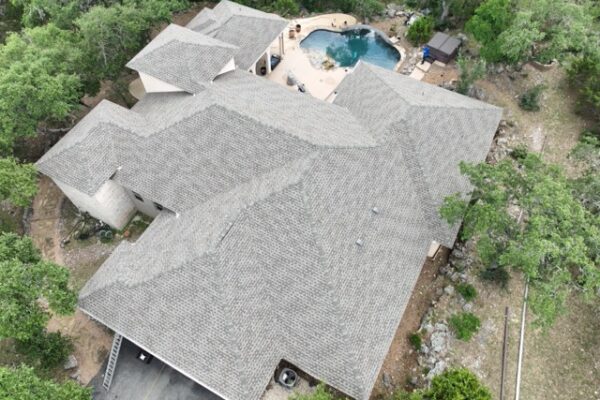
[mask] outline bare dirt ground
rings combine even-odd
[[[427,258],[413,292],[381,369],[375,386],[371,395],[371,399],[380,399],[390,394],[396,388],[400,387],[410,389],[410,378],[420,373],[417,361],[417,353],[408,340],[409,336],[418,330],[421,323],[421,318],[429,308],[437,291],[443,287],[443,280],[437,279],[439,267],[447,262],[448,251],[440,250],[434,259]]]
[[[33,214],[30,226],[30,234],[34,242],[43,254],[44,258],[68,267],[74,276],[78,276],[78,260],[67,256],[60,244],[63,236],[61,230],[62,220],[61,215],[64,202],[68,202],[59,188],[48,178],[44,176],[40,179],[38,192],[33,202]],[[59,331],[73,339],[74,349],[74,354],[79,363],[79,381],[86,385],[98,371],[110,347],[111,341],[111,335],[105,328],[90,319],[78,309],[75,314],[70,316],[53,316],[48,324],[48,331]]]

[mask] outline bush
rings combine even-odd
[[[474,299],[477,295],[477,291],[473,285],[469,284],[462,283],[457,285],[456,289],[459,294],[463,297],[466,302],[470,301]]]
[[[298,15],[300,11],[299,5],[296,1],[292,0],[277,0],[273,5],[273,11],[278,14],[284,17],[290,15]]]
[[[506,268],[502,267],[496,267],[494,268],[490,267],[481,271],[480,278],[485,281],[491,282],[497,284],[502,288],[506,288],[509,280],[510,276]]]
[[[458,81],[457,88],[457,92],[463,94],[467,94],[475,81],[483,77],[485,73],[486,65],[484,61],[480,60],[472,61],[461,56],[458,58],[457,63],[459,70],[459,75],[460,79]]]
[[[481,325],[480,321],[478,317],[471,313],[460,313],[454,315],[450,317],[450,327],[452,328],[458,339],[465,341],[470,340],[474,334],[478,331]]]
[[[586,115],[590,115],[600,122],[600,50],[597,49],[589,51],[580,57],[573,59],[567,69],[569,81],[577,90],[579,95],[579,111]]]
[[[45,400],[91,400],[92,396],[91,392],[91,388],[85,388],[72,381],[68,381],[61,384],[48,380],[42,379],[36,375],[33,369],[25,366],[21,366],[17,368],[10,368],[0,367],[0,399],[6,400],[10,399]]]
[[[290,400],[334,400],[334,396],[331,394],[323,383],[319,383],[314,393],[303,395],[305,394],[294,394],[290,396]]]
[[[69,338],[61,335],[59,332],[41,332],[26,340],[16,340],[16,349],[26,357],[28,364],[43,370],[50,370],[62,364],[73,350],[73,346]]]
[[[430,388],[426,389],[420,389],[410,393],[401,390],[396,392],[385,400],[483,400],[492,400],[491,392],[483,385],[473,373],[468,370],[463,368],[457,369],[450,369],[433,378]]]
[[[537,85],[532,88],[528,90],[520,96],[519,103],[519,107],[527,111],[539,111],[540,109],[539,102],[539,98],[544,87],[543,85]]]
[[[422,340],[421,336],[417,333],[414,333],[409,336],[409,341],[414,348],[418,351],[421,349],[422,345]]]
[[[431,36],[433,32],[434,26],[434,21],[432,17],[427,16],[417,19],[409,28],[407,34],[407,38],[412,44],[416,46],[421,44],[427,42]]]
[[[353,10],[359,17],[363,19],[384,13],[385,7],[380,1],[376,0],[353,0]]]
[[[432,379],[431,388],[427,391],[426,398],[440,400],[456,400],[460,399],[469,400],[492,400],[491,392],[484,386],[472,372],[464,368],[458,369],[450,369]]]

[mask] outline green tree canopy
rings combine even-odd
[[[578,54],[587,49],[597,46],[598,24],[594,16],[594,2],[590,0],[583,0],[576,2],[569,0],[492,0],[486,0],[475,11],[475,15],[466,23],[466,30],[471,33],[481,45],[481,57],[490,62],[499,62],[516,63],[533,59],[547,63],[553,59],[563,59],[570,54]]]
[[[461,163],[460,170],[470,181],[473,186],[471,202],[457,194],[446,198],[440,212],[443,218],[452,223],[458,223],[463,217],[462,239],[477,238],[477,254],[486,268],[515,268],[521,270],[529,280],[531,288],[529,299],[532,311],[536,314],[538,324],[545,326],[552,324],[558,314],[563,311],[566,298],[576,288],[588,298],[595,297],[600,287],[600,219],[588,211],[574,195],[568,181],[559,167],[545,164],[537,155],[518,150],[514,159],[506,159],[494,165]],[[518,221],[519,213],[522,218]]]
[[[18,34],[11,34],[4,45],[0,46],[0,118],[0,154],[10,154],[14,141],[19,137],[35,134],[40,122],[57,121],[63,120],[73,110],[82,94],[81,80],[74,72],[83,55],[74,44],[76,40],[74,33],[62,30],[51,24],[26,30]]]
[[[43,330],[50,314],[40,305],[39,300],[43,297],[48,303],[49,309],[59,314],[68,314],[73,312],[76,302],[76,294],[68,288],[69,273],[67,269],[53,263],[42,260],[38,251],[34,246],[30,238],[3,232],[0,236],[0,338],[14,338],[21,341],[29,340]]]
[[[91,390],[80,386],[72,381],[68,381],[62,384],[59,384],[52,381],[39,378],[34,372],[32,368],[22,366],[17,368],[10,368],[0,367],[0,400],[91,400]]]
[[[17,206],[27,206],[30,202],[37,192],[37,178],[35,168],[30,164],[19,164],[12,158],[0,158],[0,200],[8,200],[13,204]]]
[[[121,73],[127,61],[133,57],[143,46],[147,42],[149,30],[154,23],[170,20],[172,12],[185,8],[188,2],[181,0],[162,1],[158,0],[132,0],[106,7],[101,5],[93,7],[74,21],[79,30],[82,42],[82,48],[87,56],[87,59],[98,79],[115,78]]]

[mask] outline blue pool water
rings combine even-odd
[[[372,30],[365,28],[349,29],[342,32],[336,32],[323,29],[312,31],[300,44],[301,48],[323,52],[333,59],[340,67],[348,67],[353,66],[361,59],[367,62],[389,69],[393,69],[400,59],[400,55],[397,49],[383,39],[380,34]]]

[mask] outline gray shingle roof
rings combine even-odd
[[[135,56],[127,65],[130,68],[147,74],[192,93],[199,91],[207,83],[213,80],[219,73],[234,57],[237,47],[191,30],[171,23],[154,39]]]
[[[361,64],[341,83],[334,105],[289,90],[239,70],[221,76],[195,96],[183,94],[148,94],[130,111],[103,102],[38,163],[39,170],[56,179],[72,179],[78,189],[93,193],[94,189],[82,183],[96,173],[104,177],[119,169],[113,179],[176,212],[163,211],[136,243],[122,242],[80,293],[80,306],[93,317],[148,349],[155,355],[230,400],[258,400],[282,358],[353,397],[367,400],[410,296],[432,239],[450,245],[457,232],[438,219],[436,209],[445,195],[469,189],[456,167],[459,160],[483,161],[500,117],[499,109],[377,67]],[[94,167],[69,173],[71,163],[88,163]]]
[[[276,40],[278,35],[289,25],[288,21],[276,15],[263,12],[226,0],[222,0],[212,9],[204,9],[186,26],[193,30],[215,38],[224,42],[230,43],[239,47],[235,55],[235,60],[238,67],[242,69],[249,69],[272,43]]]

